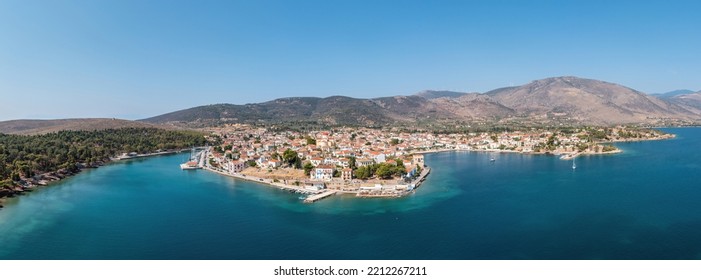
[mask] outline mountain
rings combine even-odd
[[[42,134],[66,130],[96,130],[131,127],[160,127],[154,124],[118,119],[98,118],[86,118],[84,119],[69,119],[47,120],[13,120],[0,122],[0,133],[29,135]]]
[[[671,98],[680,95],[688,94],[693,93],[695,92],[692,90],[684,89],[680,89],[682,90],[676,90],[664,93],[654,93],[650,95],[663,99],[666,99]]]
[[[699,117],[696,113],[677,105],[666,102],[657,98],[620,85],[601,81],[571,77],[557,77],[533,81],[528,84],[516,87],[497,89],[486,94],[503,105],[515,110],[524,117],[543,120],[555,117],[561,119],[587,124],[653,123],[668,119],[678,119],[682,120]]]
[[[514,109],[504,106],[493,98],[488,95],[482,94],[471,93],[469,94],[465,94],[456,98],[439,98],[432,100],[436,105],[438,107],[453,114],[463,120],[482,120],[494,118],[504,118],[518,114]]]
[[[695,98],[677,96],[685,102],[669,102],[620,85],[601,81],[574,77],[555,77],[535,81],[521,86],[501,88],[482,94],[445,91],[426,91],[411,95],[363,99],[340,96],[333,96],[324,98],[306,97],[281,98],[266,102],[241,105],[219,104],[195,107],[141,120],[149,123],[203,126],[227,123],[260,123],[317,122],[332,125],[364,125],[412,124],[427,125],[440,123],[469,122],[525,121],[535,124],[557,124],[562,123],[608,125],[612,124],[641,123],[663,125],[671,121],[698,121],[701,117],[701,108],[695,106]]]
[[[699,110],[701,113],[701,91],[698,92],[685,94],[676,95],[668,99],[669,102],[682,106],[691,110]]]
[[[359,99],[341,96],[333,96],[328,98],[305,97],[279,98],[268,102],[241,105],[225,104],[220,104],[201,106],[165,114],[142,120],[149,123],[180,123],[188,125],[200,126],[215,125],[225,123],[250,123],[255,122],[270,123],[314,120],[335,125],[352,124],[373,125],[387,122],[387,112],[372,101],[367,99]]]
[[[441,91],[425,90],[414,95],[422,97],[430,100],[432,99],[448,97],[451,98],[457,98],[464,95],[469,94],[467,93],[461,92],[447,91]]]

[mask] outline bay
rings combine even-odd
[[[163,156],[118,163],[92,170],[8,201],[0,213],[0,259],[697,259],[701,258],[701,162],[701,129],[697,128],[664,129],[679,136],[675,140],[616,143],[625,153],[614,155],[577,157],[577,170],[571,169],[571,163],[554,156],[463,152],[447,152],[426,155],[426,160],[433,172],[415,194],[399,199],[362,199],[346,196],[335,196],[313,204],[302,204],[297,195],[256,183],[234,179],[203,171],[181,171],[178,167],[182,156]]]

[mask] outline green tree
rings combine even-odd
[[[357,169],[356,162],[356,158],[354,156],[350,156],[352,157],[349,157],[349,168],[351,168],[353,170]]]
[[[288,150],[285,150],[282,157],[283,161],[284,162],[288,165],[286,166],[294,166],[295,162],[298,157],[298,153],[295,151],[290,149],[286,149]]]
[[[303,165],[304,174],[307,176],[309,176],[312,169],[314,169],[314,165],[309,162],[308,162]]]
[[[391,179],[394,173],[394,171],[390,165],[383,163],[379,165],[379,166],[375,172],[375,175],[382,179]]]
[[[368,168],[364,166],[357,168],[354,173],[356,178],[364,180],[370,178],[370,173]]]

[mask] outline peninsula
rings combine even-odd
[[[351,194],[361,197],[400,197],[414,192],[430,172],[430,168],[426,166],[422,154],[445,151],[474,151],[556,155],[565,160],[579,156],[617,153],[621,151],[609,143],[620,141],[660,140],[675,137],[655,130],[629,127],[555,129],[551,130],[533,129],[526,131],[454,133],[439,134],[433,132],[405,131],[393,129],[350,128],[346,127],[305,132],[290,130],[276,130],[256,127],[245,124],[233,124],[208,129],[208,142],[218,143],[200,155],[207,160],[199,160],[205,169],[225,175],[266,184],[304,194],[329,195],[338,193]]]

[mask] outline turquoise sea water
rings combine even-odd
[[[416,194],[400,199],[357,199],[353,197],[337,196],[312,204],[302,204],[297,195],[255,183],[237,180],[203,171],[182,171],[177,168],[182,156],[164,156],[118,163],[85,172],[51,186],[9,201],[0,212],[0,259],[700,259],[701,253],[701,128],[666,129],[680,136],[673,140],[615,144],[626,152],[617,155],[578,157],[576,170],[572,170],[570,161],[563,161],[554,156],[450,152],[427,155],[426,161],[434,170]]]

